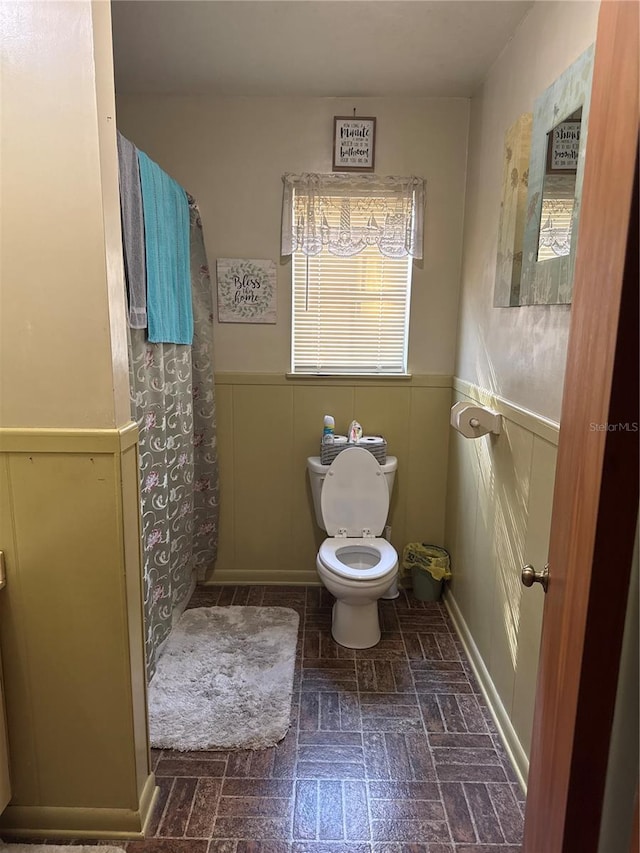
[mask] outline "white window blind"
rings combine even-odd
[[[376,246],[370,245],[355,255],[343,257],[324,251],[310,257],[297,250],[293,255],[292,373],[360,374],[385,375],[406,373],[412,257],[391,258],[382,255]],[[371,205],[362,215],[371,215]],[[352,209],[351,222],[358,213]]]

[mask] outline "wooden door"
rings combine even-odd
[[[597,850],[603,795],[638,504],[638,326],[638,3],[603,0],[599,17],[570,332],[555,485],[549,557],[549,586],[545,604],[525,825],[524,853],[590,853]]]

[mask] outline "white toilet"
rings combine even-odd
[[[339,453],[331,465],[322,465],[318,456],[307,459],[317,524],[330,535],[321,545],[316,562],[318,573],[324,585],[335,597],[332,621],[332,636],[340,645],[355,649],[369,648],[377,644],[381,637],[377,602],[396,579],[398,570],[398,555],[392,545],[380,536],[385,526],[397,464],[396,457],[387,457],[387,463],[381,466],[369,451],[358,447],[350,447]]]

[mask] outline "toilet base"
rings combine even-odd
[[[377,601],[368,602],[363,604],[353,605],[337,599],[333,605],[332,618],[332,637],[339,644],[347,648],[356,649],[366,649],[374,646],[380,641],[381,635],[379,621]]]

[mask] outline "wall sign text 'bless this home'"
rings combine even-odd
[[[221,258],[216,261],[218,304],[218,322],[253,323],[276,323],[276,265],[272,260],[250,259],[233,259]]]

